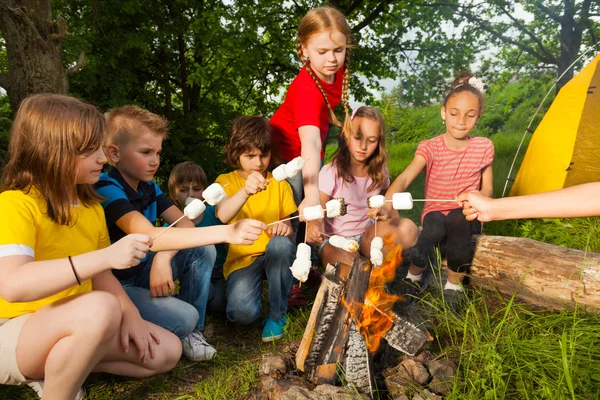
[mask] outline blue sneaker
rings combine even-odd
[[[274,341],[283,337],[285,330],[287,322],[285,314],[280,320],[276,321],[269,317],[266,318],[264,322],[264,327],[262,333],[262,342],[269,342]]]

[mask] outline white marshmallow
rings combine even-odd
[[[286,173],[288,178],[290,178],[294,176],[299,172],[301,171],[304,166],[304,161],[301,157],[297,157],[292,160],[288,162],[285,166]]]
[[[344,249],[349,252],[354,252],[358,251],[359,247],[359,243],[354,240],[346,239],[345,247]]]
[[[222,186],[217,183],[213,183],[204,190],[202,195],[206,202],[210,205],[215,206],[223,200],[227,198],[227,196]]]
[[[286,168],[285,164],[282,164],[275,168],[272,172],[273,178],[278,181],[282,181],[287,180],[288,176],[286,172]]]
[[[311,268],[311,261],[309,257],[309,259],[303,258],[296,258],[290,268],[293,276],[301,282],[305,282],[308,278],[309,273]]]
[[[186,217],[191,220],[197,218],[203,213],[206,208],[206,206],[203,201],[193,198],[193,199],[190,203],[186,205],[183,212]],[[187,199],[186,202],[187,204]]]
[[[358,250],[359,246],[357,242],[353,240],[348,239],[338,235],[332,235],[329,239],[329,243],[333,246],[344,250],[350,252],[354,252]]]
[[[332,235],[329,239],[328,243],[335,247],[340,248],[342,248],[344,245],[345,238],[341,236],[337,235]]]
[[[337,199],[333,199],[329,201],[325,204],[326,208],[326,214],[328,218],[334,218],[342,215],[346,215],[343,209],[343,199],[339,198]]]
[[[371,249],[375,248],[380,249],[384,248],[383,247],[383,242],[382,238],[377,236],[372,239],[371,245]]]
[[[185,202],[184,206],[188,206],[191,202],[194,202],[192,201],[196,199],[193,197],[188,197],[185,201]]]
[[[397,210],[409,210],[413,208],[413,199],[411,193],[407,192],[403,192],[399,193],[394,193],[392,198],[393,208]]]
[[[381,249],[377,248],[371,247],[370,253],[370,257],[371,263],[375,266],[381,266],[383,263],[383,254]]]
[[[308,221],[316,220],[317,219],[324,218],[324,212],[321,206],[317,204],[317,206],[308,207],[304,208],[303,214],[304,218]]]
[[[386,201],[385,196],[381,195],[374,195],[376,196],[371,196],[367,199],[367,203],[369,208],[380,208],[385,206]]]
[[[310,259],[311,257],[311,248],[308,244],[304,243],[300,243],[297,247],[296,257],[299,258],[305,258]]]

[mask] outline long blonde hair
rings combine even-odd
[[[385,183],[389,175],[387,171],[387,163],[388,157],[385,145],[385,127],[383,118],[380,112],[373,107],[361,106],[352,114],[352,118],[366,118],[377,122],[379,129],[379,136],[378,147],[366,162],[368,169],[368,174],[371,178],[372,182],[368,189],[370,191],[382,187]],[[355,134],[352,124],[350,123],[348,128],[346,123],[338,138],[338,147],[332,156],[332,163],[336,167],[337,173],[346,183],[354,182],[354,177],[350,172],[351,156],[348,147],[348,142],[351,136]]]
[[[7,162],[2,172],[2,190],[21,190],[27,193],[33,189],[39,191],[46,201],[48,215],[51,220],[61,225],[68,225],[72,223],[70,209],[75,193],[78,197],[79,201],[88,207],[102,199],[89,184],[77,184],[77,157],[85,152],[98,149],[103,143],[106,131],[106,125],[104,117],[94,106],[72,97],[55,94],[38,94],[26,98],[21,104],[11,128]]]
[[[350,53],[348,50],[352,47],[351,43],[352,39],[351,30],[345,16],[339,11],[332,7],[321,7],[310,10],[302,19],[298,28],[297,47],[298,54],[306,70],[312,78],[323,96],[329,112],[329,120],[338,127],[342,127],[342,123],[338,120],[318,79],[315,75],[310,66],[310,61],[303,58],[302,51],[302,47],[306,45],[309,39],[312,35],[327,31],[338,31],[346,37],[346,51],[344,63],[344,76],[342,86],[342,94],[343,104],[345,112],[344,125],[349,124],[348,92]]]

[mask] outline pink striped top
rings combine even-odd
[[[469,143],[465,150],[457,151],[448,148],[442,134],[432,139],[423,141],[419,145],[415,154],[424,158],[426,162],[425,177],[425,188],[424,193],[426,199],[453,199],[456,195],[466,191],[477,190],[481,189],[481,181],[482,171],[492,163],[494,156],[494,147],[490,139],[482,137],[468,137]],[[422,220],[428,212],[439,211],[445,214],[454,209],[458,208],[458,204],[451,202],[426,202],[421,215]]]

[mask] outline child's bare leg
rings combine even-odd
[[[395,218],[382,222],[377,222],[377,236],[382,237],[382,238],[390,235],[393,241],[404,249],[412,248],[417,242],[418,236],[418,229],[415,223],[411,220],[407,218]],[[361,252],[366,256],[369,254],[371,242],[375,235],[375,225],[373,224],[368,228],[363,236],[361,244]],[[386,254],[386,250],[384,247],[384,254]]]
[[[462,283],[464,279],[466,274],[464,273],[457,272],[450,270],[448,270],[448,281],[453,284],[457,285]]]
[[[102,360],[93,368],[92,372],[105,372],[124,376],[137,377],[144,377],[151,376],[155,374],[169,371],[175,367],[181,356],[182,351],[180,339],[172,333],[156,325],[151,324],[152,329],[159,338],[160,344],[155,346],[155,358],[148,357],[146,365],[138,360],[139,356],[138,349],[132,341],[128,354],[124,352],[118,335],[114,337],[110,344],[108,351]]]
[[[348,252],[341,249],[333,246],[328,243],[326,243],[321,252],[320,257],[323,266],[326,266],[329,262],[329,264],[334,265],[338,262],[347,266],[352,266],[355,257],[359,255],[358,252]]]
[[[44,398],[55,399],[73,399],[87,376],[98,362],[107,352],[113,339],[118,336],[121,320],[120,304],[114,296],[106,292],[94,291],[61,300],[37,311],[25,322],[18,339],[16,354],[19,368],[26,377],[33,379],[44,379]]]

